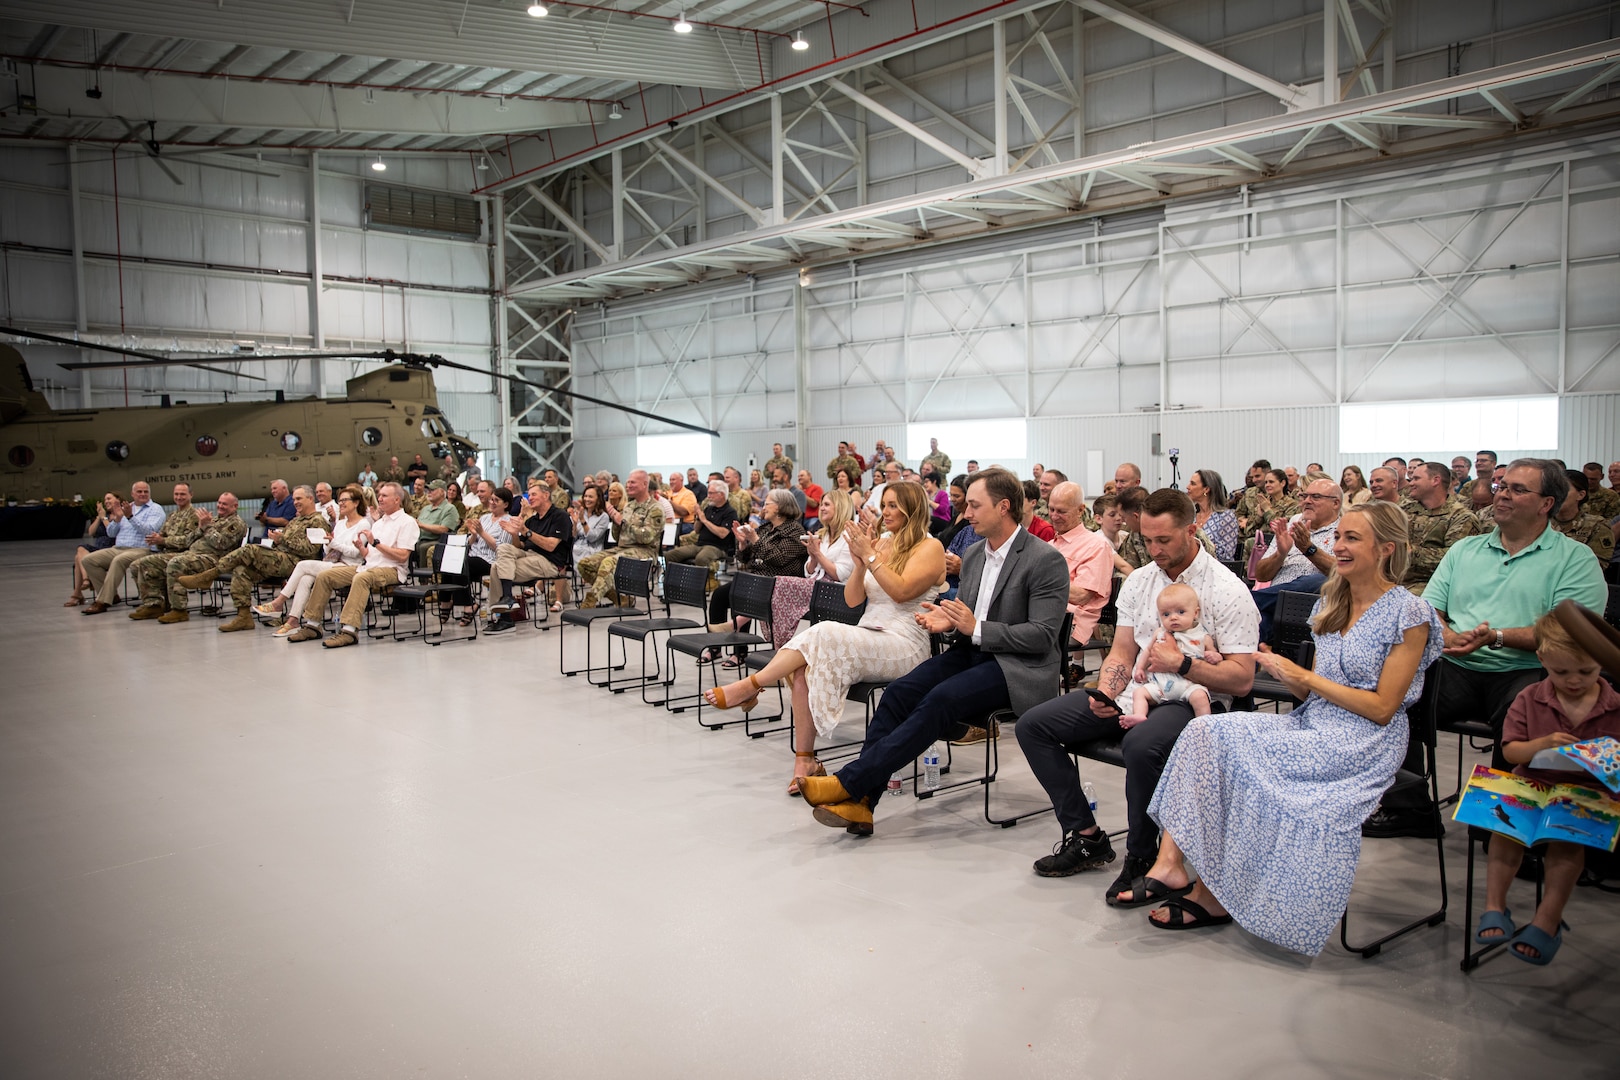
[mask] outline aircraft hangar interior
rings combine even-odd
[[[5,0],[0,25],[0,633],[9,661],[0,739],[0,1072],[16,1077],[781,1076],[786,1075],[1396,1077],[1614,1076],[1620,892],[1620,694],[1620,2],[1541,0]]]

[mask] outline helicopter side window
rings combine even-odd
[[[365,446],[376,446],[382,443],[383,439],[383,432],[379,429],[375,427],[366,427],[361,434],[361,439]]]
[[[280,437],[280,444],[283,449],[289,452],[298,450],[302,442],[301,436],[292,431],[286,431]]]
[[[423,436],[432,439],[441,437],[444,433],[444,427],[436,417],[424,417],[420,426]]]
[[[211,456],[217,452],[218,448],[218,443],[216,439],[210,435],[202,435],[197,438],[195,442],[196,451],[201,455],[206,457]]]
[[[24,445],[17,445],[8,450],[7,459],[9,464],[17,468],[25,468],[33,464],[35,457],[33,449]]]
[[[120,440],[112,440],[105,446],[105,453],[108,459],[116,463],[126,460],[130,454],[130,448],[127,443]]]
[[[445,459],[450,457],[451,453],[450,449],[447,443],[441,441],[437,441],[430,444],[430,452],[432,456],[438,459]]]

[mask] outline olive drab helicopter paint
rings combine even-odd
[[[381,471],[395,455],[406,465],[419,453],[436,474],[447,459],[459,473],[479,447],[457,434],[439,409],[432,371],[395,364],[348,379],[344,398],[159,405],[92,409],[54,410],[34,388],[20,352],[0,344],[0,443],[6,450],[0,470],[0,491],[17,501],[97,499],[106,491],[125,492],[136,480],[147,480],[157,501],[170,502],[174,483],[187,482],[198,501],[212,501],[225,490],[253,498],[278,477],[292,485],[353,480],[370,461]]]
[[[542,394],[581,401],[717,438],[712,429],[569,390],[428,355],[397,351],[174,357],[93,343],[2,325],[1,334],[119,355],[119,361],[62,363],[64,370],[182,366],[319,359],[380,360],[388,364],[349,379],[344,398],[190,404],[165,397],[160,405],[57,411],[34,388],[24,358],[16,349],[0,343],[0,444],[6,451],[0,466],[0,493],[15,500],[96,500],[107,491],[126,492],[136,480],[146,480],[158,502],[171,502],[173,484],[186,482],[198,501],[211,501],[226,490],[251,499],[279,478],[293,484],[352,480],[370,462],[384,469],[392,456],[407,465],[420,453],[435,475],[446,460],[459,472],[480,448],[457,434],[439,408],[432,368],[446,367],[533,388]]]

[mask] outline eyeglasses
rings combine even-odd
[[[1331,494],[1315,493],[1306,493],[1300,496],[1301,501],[1339,501],[1340,497]]]
[[[1518,484],[1504,484],[1498,485],[1498,490],[1505,490],[1515,497],[1532,496],[1541,496],[1543,493],[1539,491],[1533,491],[1522,485]]]

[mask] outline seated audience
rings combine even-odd
[[[1235,512],[1227,508],[1228,496],[1220,474],[1212,469],[1202,469],[1194,472],[1188,479],[1186,492],[1195,505],[1195,521],[1210,541],[1215,556],[1219,561],[1228,562],[1235,560],[1240,531]]]
[[[601,489],[593,485],[586,487],[568,510],[573,528],[573,542],[572,553],[575,560],[599,554],[606,550],[612,522],[605,511]]]
[[[1620,517],[1620,495],[1603,486],[1604,467],[1599,462],[1587,462],[1583,467],[1583,474],[1587,480],[1587,498],[1583,508],[1584,512],[1593,514],[1606,523],[1612,522],[1616,517]]]
[[[254,519],[269,529],[285,527],[298,513],[290,494],[289,487],[285,480],[277,479],[270,484],[270,497],[264,502],[261,510]]]
[[[451,501],[448,494],[449,484],[445,481],[436,479],[427,485],[426,500],[415,509],[422,548],[422,565],[431,566],[431,548],[442,543],[450,534],[460,531],[463,523],[461,512]]]
[[[95,599],[82,613],[91,615],[105,612],[115,603],[126,571],[155,548],[159,533],[165,522],[164,510],[150,499],[150,486],[144,481],[136,481],[131,488],[131,501],[112,507],[106,529],[114,542],[112,546],[86,555],[80,562]]]
[[[784,454],[783,444],[778,442],[772,444],[772,455],[765,463],[764,468],[766,475],[771,475],[776,469],[781,469],[791,478],[794,474],[794,462]]]
[[[809,774],[826,775],[814,752],[816,736],[829,734],[841,721],[848,691],[856,682],[893,679],[905,674],[928,656],[929,634],[914,618],[924,601],[936,595],[943,573],[943,548],[927,534],[926,524],[930,513],[919,485],[902,481],[885,488],[880,530],[847,518],[847,499],[841,507],[839,492],[828,493],[826,514],[847,519],[838,539],[851,554],[844,591],[846,603],[855,608],[866,603],[859,627],[827,620],[794,634],[757,675],[707,692],[705,698],[718,707],[752,709],[761,688],[786,677],[792,686],[795,768],[787,793],[797,795],[799,779]]]
[[[963,562],[961,599],[927,603],[912,618],[928,633],[953,634],[952,645],[887,686],[867,730],[861,754],[831,777],[805,776],[799,780],[800,795],[813,807],[816,821],[858,835],[872,835],[874,807],[892,775],[938,739],[949,739],[1001,708],[1025,717],[1058,693],[1062,643],[1058,639],[1068,592],[1068,573],[1062,557],[1051,545],[1038,542],[1018,525],[1024,511],[1022,485],[1010,471],[997,467],[970,476],[966,514],[986,541],[970,549]],[[864,562],[876,564],[876,553]]]
[[[798,473],[798,487],[806,495],[806,522],[807,528],[814,524],[825,490],[821,485],[816,484],[808,469],[801,469]]]
[[[401,465],[397,456],[391,456],[389,464],[382,474],[381,480],[395,482],[404,485],[407,479],[405,471]]]
[[[952,511],[949,495],[942,486],[942,482],[936,473],[931,470],[922,476],[926,499],[931,507],[930,534],[937,536],[951,523]]]
[[[140,593],[140,604],[130,617],[138,620],[157,619],[164,611],[164,595],[157,589],[150,573],[143,576],[139,568],[150,560],[157,559],[161,563],[188,549],[201,534],[203,528],[198,509],[192,505],[189,484],[182,482],[174,484],[172,497],[176,507],[175,512],[167,517],[158,531],[147,538],[154,553],[137,560],[133,565]]]
[[[1460,455],[1452,458],[1450,470],[1451,474],[1450,492],[1454,495],[1459,494],[1470,478],[1471,461],[1468,457]]]
[[[942,595],[946,599],[955,599],[960,583],[962,558],[971,547],[982,539],[973,526],[967,513],[966,494],[970,479],[966,473],[952,480],[951,495],[954,507],[959,506],[957,521],[939,537],[945,546],[945,562],[947,578],[947,589]]]
[[[374,488],[380,479],[375,467],[375,460],[370,460],[358,475],[358,482],[362,488]]]
[[[1112,551],[1112,561],[1114,573],[1121,577],[1127,576],[1137,568],[1119,554],[1119,549],[1129,537],[1125,514],[1120,507],[1118,498],[1111,494],[1104,494],[1095,500],[1092,507],[1093,515],[1098,524],[1098,532],[1109,544]]]
[[[770,489],[761,470],[756,468],[750,470],[748,489],[750,497],[750,517],[757,517],[763,514],[763,505],[766,493]]]
[[[1351,465],[1345,467],[1341,475],[1340,485],[1344,495],[1342,511],[1347,511],[1353,506],[1359,505],[1371,499],[1372,495],[1363,472],[1359,466]]]
[[[776,490],[767,494],[762,524],[758,526],[736,521],[732,527],[735,538],[738,571],[767,576],[804,577],[807,552],[797,502],[787,491]],[[727,630],[747,628],[747,620],[733,616],[730,611],[731,583],[723,582],[710,595],[710,623]],[[730,667],[739,666],[747,650],[739,646],[724,665]],[[791,632],[791,627],[782,627],[783,639]]]
[[[1419,597],[1447,551],[1459,540],[1482,531],[1478,518],[1448,491],[1453,471],[1439,462],[1424,462],[1416,468],[1409,492],[1412,500],[1404,506],[1408,516],[1409,532],[1408,544],[1409,565],[1401,585]]]
[[[509,516],[496,523],[509,539],[499,547],[490,572],[488,591],[492,602],[489,608],[491,618],[484,632],[499,633],[515,629],[517,601],[513,593],[514,584],[526,581],[558,581],[564,600],[568,591],[568,570],[571,565],[574,527],[568,512],[551,504],[551,488],[542,482],[532,486],[527,518],[521,521]],[[535,604],[546,603],[544,591],[537,588],[534,599]],[[555,601],[552,609],[561,611],[561,601]]]
[[[805,573],[808,580],[847,581],[854,565],[855,557],[849,546],[848,528],[854,517],[854,505],[843,492],[825,492],[819,510],[819,530],[805,538],[807,554]]]
[[[1509,708],[1502,731],[1502,756],[1516,775],[1551,783],[1590,783],[1591,775],[1572,763],[1569,771],[1533,767],[1532,760],[1541,752],[1600,737],[1620,738],[1620,695],[1602,676],[1599,663],[1586,653],[1551,612],[1537,620],[1534,627],[1537,656],[1549,677],[1520,691]],[[1507,905],[1507,891],[1518,873],[1526,848],[1508,835],[1492,834],[1489,845],[1485,909],[1474,932],[1476,942],[1487,945],[1510,937],[1514,957],[1539,966],[1550,963],[1562,944],[1562,913],[1593,850],[1570,842],[1552,841],[1542,844],[1543,894],[1530,922],[1516,928]]]
[[[317,509],[327,518],[329,529],[335,525],[338,519],[340,511],[334,499],[334,493],[330,484],[323,481],[316,484],[315,488]]]
[[[309,531],[323,532],[327,530],[326,518],[316,509],[313,488],[300,484],[292,493],[294,515],[284,528],[269,530],[266,539],[270,541],[270,547],[253,544],[225,553],[214,565],[174,579],[178,586],[188,590],[205,589],[222,575],[230,580],[229,592],[236,611],[235,617],[218,625],[219,632],[249,631],[256,627],[251,610],[254,587],[260,582],[272,578],[287,578],[299,560],[317,558],[321,549],[308,535]]]
[[[1262,641],[1269,641],[1271,634],[1271,617],[1280,594],[1286,592],[1317,593],[1334,566],[1333,546],[1342,504],[1342,491],[1330,480],[1313,481],[1301,497],[1304,509],[1286,519],[1276,518],[1269,527],[1273,537],[1255,571],[1255,581],[1268,583],[1254,591],[1254,601],[1261,615],[1260,633]]]
[[[1561,507],[1556,511],[1551,520],[1551,527],[1560,533],[1590,548],[1601,566],[1607,567],[1615,551],[1615,537],[1607,521],[1595,514],[1587,512],[1585,508],[1589,500],[1588,481],[1584,473],[1566,469],[1570,491]]]
[[[1476,511],[1490,505],[1494,498],[1494,486],[1493,475],[1497,467],[1498,458],[1496,452],[1489,450],[1479,450],[1475,456],[1475,479],[1467,482],[1463,485],[1458,494],[1463,501],[1468,502]]]
[[[903,468],[899,463],[890,461],[880,464],[874,470],[874,487],[863,503],[864,507],[875,514],[880,512],[882,493],[887,483],[898,482],[903,479]]]
[[[347,586],[350,592],[340,614],[338,631],[321,643],[326,649],[356,645],[371,592],[405,582],[407,564],[419,536],[418,524],[403,509],[404,492],[399,484],[385,481],[376,492],[382,517],[369,523],[356,534],[356,543],[365,557],[360,566],[337,565],[325,570],[316,578],[303,614],[303,625],[286,639],[291,643],[320,639],[319,625],[328,600],[335,591]]]
[[[557,469],[549,468],[543,472],[544,485],[549,489],[552,508],[564,511],[571,505],[572,495],[562,484]]]
[[[711,482],[708,489],[708,498],[696,511],[696,543],[679,546],[669,550],[665,556],[667,562],[712,566],[733,556],[736,549],[736,535],[734,528],[739,522],[737,512],[728,499],[726,486],[720,482]]]
[[[161,551],[147,556],[136,563],[134,570],[140,586],[143,607],[130,618],[154,619],[166,625],[189,620],[185,591],[176,581],[180,576],[213,566],[220,557],[240,547],[246,532],[246,522],[237,514],[238,502],[234,494],[225,491],[216,500],[217,518],[204,508],[197,511],[199,533],[186,551],[175,553]]]
[[[1247,502],[1248,511],[1255,516],[1245,519],[1243,508],[1237,511],[1241,535],[1244,540],[1253,539],[1258,532],[1268,527],[1272,521],[1281,518],[1285,519],[1299,512],[1300,508],[1298,501],[1288,493],[1288,477],[1283,469],[1267,469],[1261,479],[1261,487]]]
[[[340,492],[337,502],[342,516],[330,531],[324,557],[299,561],[288,576],[285,584],[269,602],[255,606],[254,611],[261,616],[274,617],[289,612],[278,624],[274,637],[288,638],[300,629],[302,613],[306,610],[310,594],[319,575],[334,565],[357,567],[364,561],[364,554],[358,542],[360,532],[370,526],[370,520],[364,513],[364,492],[352,485]]]
[[[92,588],[83,567],[83,560],[86,554],[112,547],[115,539],[108,531],[108,526],[114,515],[123,513],[123,499],[115,493],[107,492],[97,507],[95,516],[87,523],[84,535],[88,542],[78,546],[75,552],[73,569],[74,589],[64,607],[75,607],[83,603],[84,593]]]
[[[1162,830],[1156,859],[1142,880],[1147,892],[1169,900],[1148,918],[1156,928],[1183,930],[1237,922],[1249,932],[1292,951],[1315,956],[1326,942],[1346,907],[1359,857],[1359,826],[1393,778],[1407,749],[1407,710],[1421,695],[1425,668],[1439,656],[1443,642],[1434,609],[1395,584],[1404,575],[1407,527],[1400,509],[1382,503],[1370,503],[1344,516],[1335,575],[1325,587],[1313,621],[1317,650],[1314,672],[1266,649],[1258,662],[1305,702],[1289,714],[1242,713],[1191,721],[1180,734],[1147,811]]]
[[[677,528],[677,536],[683,536],[693,531],[696,526],[695,519],[698,501],[693,491],[687,487],[684,476],[678,470],[670,472],[667,497],[676,514]]]
[[[614,484],[621,505],[614,507],[611,493],[607,513],[614,527],[616,546],[600,554],[576,560],[576,568],[588,589],[580,605],[586,609],[619,601],[614,580],[618,559],[623,558],[653,560],[658,556],[664,525],[663,511],[648,489],[648,473],[637,468],[627,475],[625,485]]]
[[[412,462],[406,469],[406,482],[414,487],[414,482],[418,479],[423,480],[424,485],[429,478],[431,470],[419,452],[414,457]]]
[[[1038,706],[1020,718],[1015,733],[1033,772],[1052,801],[1063,836],[1051,855],[1035,861],[1035,872],[1042,876],[1065,876],[1104,866],[1115,858],[1112,845],[1088,806],[1071,750],[1098,739],[1121,739],[1121,717],[1132,707],[1132,673],[1145,650],[1147,672],[1173,672],[1207,688],[1221,711],[1252,688],[1260,618],[1247,587],[1196,542],[1192,501],[1174,489],[1160,489],[1145,499],[1140,525],[1154,559],[1127,577],[1116,604],[1118,614],[1112,647],[1101,668],[1097,696],[1073,693]],[[1148,815],[1148,804],[1176,740],[1194,715],[1185,702],[1170,702],[1153,707],[1144,722],[1123,730],[1122,749],[1126,766],[1125,788],[1129,828],[1125,864],[1106,895],[1110,906],[1141,906],[1167,898],[1166,889],[1144,881],[1158,850],[1157,827]],[[1220,644],[1220,662],[1183,656],[1174,643],[1159,639],[1158,595],[1173,584],[1191,585],[1198,597],[1203,624]]]
[[[1078,484],[1065,480],[1051,489],[1049,504],[1050,523],[1055,533],[1052,543],[1064,558],[1068,571],[1068,611],[1074,617],[1070,636],[1075,643],[1089,642],[1103,609],[1111,597],[1114,552],[1109,542],[1101,533],[1090,530],[1083,523],[1080,511],[1083,505],[1083,492]]]
[[[469,582],[487,578],[498,556],[498,548],[510,542],[510,534],[501,527],[501,522],[510,516],[514,507],[518,507],[520,502],[510,490],[494,487],[487,481],[479,481],[479,495],[485,506],[484,512],[476,517],[469,517],[464,526],[470,538],[463,572]],[[471,606],[474,602],[471,587],[456,594],[451,603]],[[461,625],[469,625],[474,615],[462,616]]]
[[[1423,595],[1440,616],[1445,647],[1436,700],[1436,718],[1441,727],[1462,720],[1487,722],[1499,736],[1508,707],[1523,688],[1544,678],[1536,656],[1533,623],[1565,598],[1601,611],[1608,595],[1601,571],[1590,549],[1549,528],[1549,517],[1567,498],[1569,480],[1553,461],[1521,458],[1510,463],[1494,502],[1495,529],[1459,540],[1446,552]],[[1393,791],[1362,829],[1365,836],[1437,836],[1441,829],[1438,810],[1426,795]],[[1411,748],[1410,766],[1421,772],[1421,746]],[[1492,760],[1501,768],[1500,750]]]
[[[1035,506],[1040,497],[1039,486],[1034,480],[1027,480],[1022,482],[1025,497],[1023,515],[1020,525],[1038,539],[1049,543],[1054,539],[1056,534],[1050,522],[1044,519],[1035,517]]]

